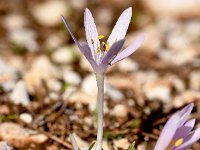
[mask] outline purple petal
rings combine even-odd
[[[154,150],[162,150],[166,149],[169,144],[171,141],[179,125],[179,123],[180,117],[178,113],[174,113],[176,114],[172,115],[165,125],[157,142],[155,146]]]
[[[139,48],[144,40],[144,36],[142,35],[141,35],[135,40],[137,41],[135,41],[125,49],[117,55],[113,61],[111,62],[111,66],[112,65],[121,60],[129,56]]]
[[[95,59],[96,58],[95,53],[95,52],[100,45],[99,39],[98,38],[98,34],[95,23],[94,24],[94,19],[89,9],[86,8],[85,10],[84,17],[84,22],[86,37],[87,42],[91,50],[93,58]]]
[[[200,139],[200,128],[197,128],[194,132],[187,136],[184,140],[184,143],[179,147],[174,149],[177,150],[183,150],[189,147],[194,143]]]
[[[98,69],[97,64],[94,60],[92,56],[91,51],[88,45],[86,44],[82,44],[81,47],[82,51],[84,55],[91,65],[94,71],[96,71],[97,67]]]
[[[94,60],[92,56],[90,48],[89,49],[88,45],[84,44],[80,45],[80,44],[77,40],[74,35],[71,31],[69,25],[68,25],[66,20],[62,15],[61,17],[66,27],[69,32],[75,43],[78,47],[82,53],[90,63],[92,65],[93,69],[97,68],[96,62]]]
[[[121,49],[125,41],[126,40],[122,40],[115,42],[111,47],[102,60],[101,64],[100,62],[100,67],[102,71],[105,71],[110,63],[115,57]]]
[[[132,14],[132,8],[130,7],[124,11],[123,12],[119,18],[110,35],[108,39],[109,46],[110,45],[111,45],[117,41],[124,39],[129,25],[130,23],[131,18]]]
[[[185,138],[191,131],[193,128],[195,124],[195,119],[192,119],[188,121],[181,127],[179,128],[178,129],[175,134],[173,138],[174,142],[175,141],[181,138]]]
[[[75,37],[70,28],[65,18],[63,18],[65,17],[61,15],[61,17],[67,29],[75,43],[82,52],[81,47],[81,46]]]
[[[194,106],[194,104],[192,103],[186,106],[180,111],[179,112],[181,118],[180,125],[180,126],[184,126],[183,125],[187,120]]]

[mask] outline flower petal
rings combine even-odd
[[[121,49],[125,41],[124,39],[119,41],[118,41],[114,43],[106,54],[102,60],[101,64],[100,62],[100,67],[102,71],[105,71],[110,63],[116,56]]]
[[[200,128],[197,128],[194,132],[189,135],[184,139],[184,143],[179,147],[174,149],[175,150],[183,150],[189,147],[194,143],[200,139]]]
[[[117,41],[124,39],[129,25],[130,23],[131,18],[132,14],[132,8],[130,7],[128,8],[124,11],[123,12],[116,23],[116,24],[113,29],[107,41],[108,41],[109,45],[111,45]]]
[[[192,103],[186,106],[180,111],[179,112],[181,119],[179,127],[183,126],[183,125],[187,120],[194,106],[194,104]]]
[[[79,43],[70,29],[69,25],[67,23],[66,18],[65,20],[64,16],[61,16],[62,19],[66,27],[69,32],[75,43],[78,47],[82,53],[90,63],[95,71],[95,68],[97,68],[97,65],[92,56],[90,48],[89,49],[88,45],[84,44],[80,45],[80,43]]]
[[[97,67],[98,68],[97,64],[94,60],[92,56],[91,51],[88,45],[86,44],[82,44],[81,47],[82,51],[84,55],[91,65],[94,71],[96,71]]]
[[[111,63],[111,65],[115,64],[116,62],[120,61],[125,58],[129,56],[139,48],[144,40],[144,36],[142,35],[140,35],[134,42],[121,52],[119,53]]]
[[[174,142],[175,141],[181,138],[185,138],[191,131],[193,128],[195,124],[195,119],[192,119],[188,121],[181,127],[179,128],[178,129],[175,134],[173,138]]]
[[[86,8],[85,10],[84,17],[84,22],[86,37],[87,42],[89,47],[90,47],[92,54],[93,58],[96,60],[95,52],[100,45],[99,39],[98,38],[98,34],[95,23],[94,24],[94,19],[89,9]]]
[[[179,125],[179,123],[180,117],[178,113],[174,113],[176,114],[172,115],[165,125],[157,142],[155,146],[154,150],[162,150],[166,149],[173,137]]]
[[[82,52],[81,47],[81,46],[75,37],[70,28],[65,18],[63,18],[65,17],[61,15],[61,17],[67,29],[75,43]]]
[[[70,140],[72,144],[74,150],[79,150],[79,148],[75,139],[73,135],[71,134],[70,135],[69,134]]]

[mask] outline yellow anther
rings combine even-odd
[[[183,143],[184,139],[182,138],[178,139],[175,143],[175,147],[177,147],[181,145]]]
[[[96,52],[97,55],[100,51],[100,47],[97,47]]]
[[[98,38],[100,40],[104,38],[104,35],[99,35]]]
[[[94,40],[92,38],[91,40],[92,44],[94,44]]]
[[[109,49],[110,48],[108,43],[106,44],[105,45],[105,51],[108,51]]]

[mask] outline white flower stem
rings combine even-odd
[[[97,98],[98,102],[97,108],[98,110],[98,120],[97,135],[97,150],[102,150],[102,146],[103,130],[103,113],[104,97],[104,74],[99,73],[99,75],[97,72],[96,76],[98,91],[98,100]]]

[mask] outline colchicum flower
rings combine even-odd
[[[181,110],[177,112],[173,115],[170,118],[167,122],[163,129],[159,138],[154,149],[155,150],[185,150],[198,140],[200,139],[200,128],[195,129],[197,130],[192,131],[192,130],[194,127],[195,123],[195,119],[191,119],[189,120],[188,118],[194,106],[194,104],[193,103],[188,105]]]
[[[138,49],[144,40],[144,36],[142,35],[138,36],[135,41],[122,51],[120,51],[122,48],[125,40],[124,39],[129,25],[131,20],[132,12],[132,8],[130,7],[124,11],[119,18],[107,41],[104,41],[104,36],[98,34],[95,23],[94,24],[94,19],[89,9],[85,8],[84,19],[84,23],[86,36],[87,44],[80,44],[75,37],[72,32],[64,17],[62,15],[62,19],[66,27],[69,32],[75,43],[91,65],[95,73],[105,73],[108,67],[125,58],[132,54],[132,53]]]
[[[91,65],[96,75],[97,84],[98,90],[98,106],[98,110],[97,143],[97,150],[102,150],[103,127],[103,111],[104,89],[104,76],[108,66],[112,65],[121,60],[127,57],[132,54],[132,53],[138,49],[144,40],[144,36],[142,35],[137,38],[135,42],[134,42],[125,49],[123,51],[119,51],[121,50],[123,46],[125,41],[124,39],[129,25],[131,20],[132,12],[132,8],[130,7],[123,12],[119,18],[107,41],[104,40],[104,36],[102,35],[98,35],[98,34],[94,20],[91,13],[87,8],[85,9],[84,18],[84,23],[86,35],[87,44],[80,44],[75,37],[69,27],[64,17],[62,15],[62,19],[66,27],[69,32],[75,43]],[[78,150],[78,146],[75,140],[71,134],[71,139],[74,149],[74,150]]]

